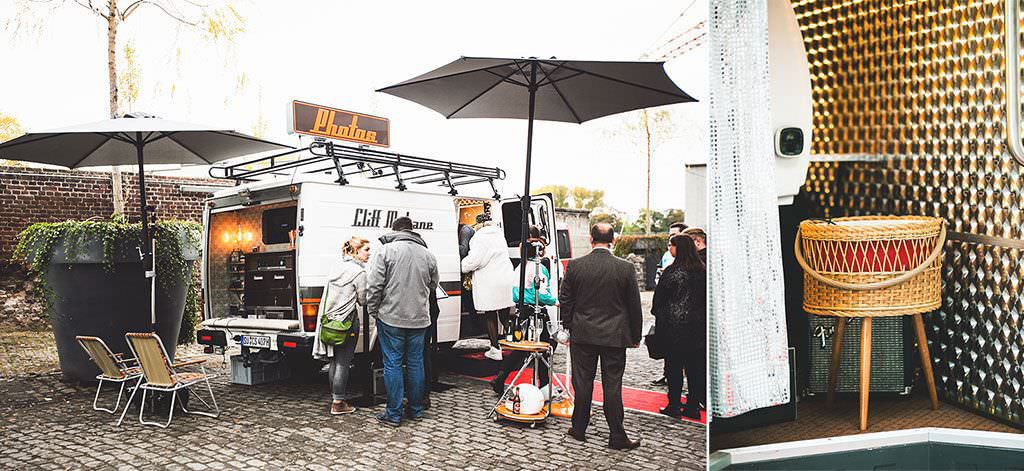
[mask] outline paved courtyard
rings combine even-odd
[[[379,425],[373,417],[383,406],[360,410],[350,416],[329,416],[327,410],[330,400],[325,377],[256,386],[230,385],[221,356],[209,356],[209,367],[220,375],[212,385],[223,414],[218,419],[178,414],[168,430],[142,426],[131,415],[120,429],[114,425],[116,417],[90,409],[94,388],[61,383],[50,334],[38,333],[8,334],[0,338],[0,469],[155,468],[180,469],[254,468],[259,469],[500,469],[704,469],[705,456],[705,426],[627,410],[625,426],[632,436],[644,439],[640,449],[627,452],[606,449],[608,430],[598,406],[585,444],[563,437],[569,420],[554,418],[535,429],[508,423],[496,423],[484,417],[495,397],[483,381],[451,373],[441,379],[457,387],[432,395],[432,406],[424,419],[396,429]],[[643,349],[630,352],[626,381],[628,386],[650,388],[648,381],[658,374],[661,364],[647,361]]]

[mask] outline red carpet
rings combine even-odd
[[[668,404],[667,395],[663,392],[623,387],[622,392],[624,408],[635,411],[660,415],[659,410]],[[602,386],[599,381],[595,381],[593,403],[603,403],[603,393]],[[516,382],[518,384],[529,383],[533,371],[528,367]],[[706,411],[702,411],[700,421],[687,418],[681,419],[689,422],[706,424]],[[472,378],[489,381],[494,378],[494,374],[483,378]],[[506,384],[511,384],[514,373],[506,378]],[[566,379],[564,375],[555,373],[564,384]]]

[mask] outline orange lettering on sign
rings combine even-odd
[[[327,110],[322,109],[318,109],[313,129],[309,132],[320,133],[324,132],[324,128],[329,122],[328,114]],[[330,116],[331,120],[333,120],[333,116]]]
[[[377,132],[358,128],[358,115],[352,115],[351,122],[346,126],[340,126],[335,122],[336,114],[335,110],[318,109],[313,128],[308,132],[319,134],[325,134],[332,137],[349,139],[373,144],[377,144]]]

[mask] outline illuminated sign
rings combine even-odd
[[[292,101],[291,132],[330,139],[334,139],[384,147],[388,147],[390,143],[389,123],[388,119],[297,101]]]

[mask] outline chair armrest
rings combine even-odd
[[[131,357],[125,358],[123,353],[114,353],[114,359],[117,363],[127,365],[138,364],[137,358]]]
[[[204,363],[208,360],[204,358],[191,358],[189,359],[185,359],[182,361],[177,362],[171,365],[173,369],[176,368]]]

